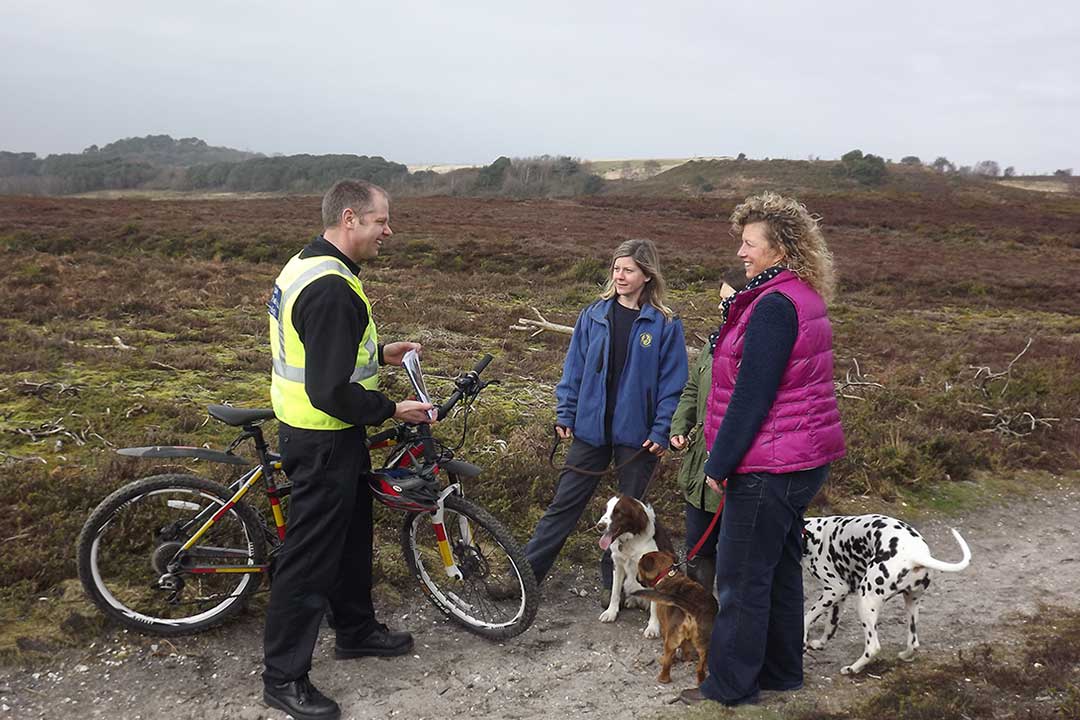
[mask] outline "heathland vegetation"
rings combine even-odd
[[[4,382],[0,388],[0,469],[5,495],[1,602],[18,605],[59,589],[74,576],[72,543],[89,509],[108,492],[152,468],[114,455],[118,445],[222,443],[228,433],[204,413],[206,403],[268,404],[268,357],[264,303],[273,277],[286,258],[317,232],[318,196],[241,200],[0,198],[0,292]],[[842,507],[856,499],[940,498],[980,493],[985,476],[1008,477],[1022,470],[1062,471],[1080,466],[1080,199],[1004,188],[944,186],[938,193],[803,193],[808,207],[821,214],[837,259],[841,289],[833,311],[838,362],[836,380],[852,452],[835,468],[824,502]],[[420,338],[437,394],[445,396],[449,377],[486,351],[497,355],[490,374],[503,380],[482,403],[468,439],[487,479],[472,490],[524,537],[544,506],[556,475],[547,464],[553,397],[567,340],[551,333],[534,337],[510,327],[537,308],[553,321],[571,324],[577,309],[596,295],[611,249],[622,239],[647,235],[660,243],[675,306],[697,346],[715,325],[719,283],[735,263],[725,219],[738,197],[649,198],[618,194],[563,200],[434,197],[399,199],[393,207],[395,235],[364,277],[386,336]],[[681,515],[672,485],[674,459],[650,494],[668,523],[678,526]],[[401,575],[390,526],[377,566],[381,578]],[[390,373],[390,391],[402,393],[406,385]],[[451,436],[461,430],[452,419],[441,431]],[[219,469],[202,465],[194,471],[216,476]]]
[[[452,376],[487,351],[497,356],[488,373],[502,382],[485,393],[467,430],[454,418],[437,430],[449,439],[467,431],[466,455],[485,469],[468,490],[525,538],[549,499],[556,474],[547,464],[554,398],[567,338],[512,329],[535,308],[552,321],[571,325],[579,308],[596,295],[614,245],[632,236],[656,239],[691,345],[700,346],[716,324],[719,286],[736,264],[725,217],[746,193],[772,188],[798,195],[822,220],[837,262],[841,290],[832,309],[837,353],[836,383],[851,453],[834,470],[817,512],[892,505],[893,514],[907,516],[919,507],[967,503],[1080,466],[1080,202],[1074,177],[1007,179],[907,157],[897,164],[859,152],[837,161],[730,158],[648,169],[645,179],[600,181],[588,164],[571,158],[498,159],[490,165],[443,174],[417,173],[379,158],[351,156],[274,158],[215,155],[223,149],[172,139],[134,146],[141,159],[104,147],[71,168],[116,168],[109,182],[147,194],[115,199],[0,196],[0,369],[0,484],[5,492],[0,550],[0,656],[87,642],[100,631],[100,615],[87,609],[74,574],[74,539],[89,510],[113,488],[163,466],[117,457],[116,446],[176,443],[221,446],[231,434],[206,416],[205,405],[222,401],[255,408],[269,404],[265,303],[273,277],[291,254],[318,231],[319,192],[340,173],[368,177],[392,188],[394,236],[363,276],[384,336],[420,339],[434,393],[446,396]],[[76,193],[63,174],[43,173],[49,158],[15,160],[0,153],[0,186],[10,193]],[[404,580],[394,515],[379,518],[376,572],[384,587]],[[669,459],[648,497],[677,535],[682,508],[672,487],[678,459]],[[941,684],[919,684],[905,675],[893,694],[904,708],[941,694]],[[1032,655],[1015,669],[987,656],[976,661],[1002,679],[1031,677]],[[568,545],[567,558],[592,559],[596,540],[583,531]],[[962,692],[977,676],[970,662],[941,675]],[[1069,631],[1054,631],[1054,647],[1076,653],[1076,619],[1069,614]],[[169,466],[224,480],[221,467],[186,462]],[[1045,181],[1060,192],[1032,193],[1005,183]],[[392,394],[405,393],[403,377],[389,371],[385,383]],[[146,178],[126,186],[120,168],[140,167]],[[216,193],[265,191],[279,195],[239,198]],[[903,712],[869,705],[860,717]],[[196,187],[202,192],[187,196],[157,191]],[[1028,683],[1032,698],[1049,691]]]

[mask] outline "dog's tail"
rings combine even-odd
[[[934,570],[949,572],[958,572],[968,567],[971,557],[971,553],[967,544],[956,529],[950,528],[953,535],[961,548],[963,556],[959,562],[951,563],[941,561],[934,558],[930,555],[928,550],[925,557],[917,559],[917,564]]]
[[[691,616],[696,616],[697,613],[701,612],[701,608],[695,607],[683,598],[676,596],[663,593],[653,589],[644,589],[632,593],[636,597],[643,598],[652,602],[659,604],[675,606],[682,610]],[[711,594],[708,599],[712,599]]]

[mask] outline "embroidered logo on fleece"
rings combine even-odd
[[[639,337],[640,344],[643,348],[647,348],[651,346],[653,339],[651,333],[647,332],[643,332]]]

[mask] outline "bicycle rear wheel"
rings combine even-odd
[[[77,545],[79,577],[87,594],[108,617],[131,629],[152,634],[171,636],[195,633],[220,624],[240,611],[258,588],[264,575],[253,566],[264,566],[266,551],[261,523],[252,508],[242,503],[227,507],[231,493],[222,485],[191,475],[167,474],[140,479],[117,490],[100,503],[83,526]],[[179,550],[210,517],[220,515],[200,539],[186,551]]]
[[[443,524],[447,542],[460,577],[450,577],[439,549],[439,539],[432,521],[433,513],[413,513],[406,516],[401,533],[401,541],[407,564],[430,600],[441,612],[473,633],[495,640],[509,639],[525,631],[534,620],[539,604],[539,591],[534,574],[522,551],[508,530],[488,512],[456,494],[445,497]]]

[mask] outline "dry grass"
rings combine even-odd
[[[0,370],[0,482],[8,499],[0,573],[6,579],[0,600],[18,607],[74,575],[73,541],[90,508],[113,489],[150,468],[115,458],[113,447],[154,443],[223,444],[230,435],[205,415],[205,404],[226,401],[255,407],[268,404],[265,299],[275,274],[286,259],[317,232],[318,197],[248,200],[109,200],[0,198]],[[881,384],[851,386],[841,404],[851,452],[833,471],[826,502],[867,494],[885,499],[972,477],[974,469],[1076,468],[1080,441],[1080,202],[1048,195],[1025,196],[1024,203],[1003,204],[999,197],[836,195],[803,197],[810,209],[823,215],[841,280],[833,311],[838,374]],[[480,403],[467,448],[487,472],[471,493],[526,536],[551,495],[555,474],[545,463],[553,411],[552,393],[567,345],[565,336],[531,336],[508,328],[536,306],[553,321],[572,325],[579,309],[596,295],[611,250],[623,239],[646,236],[659,243],[675,306],[692,338],[704,338],[715,324],[719,281],[735,263],[726,218],[738,197],[664,200],[610,196],[579,201],[520,201],[449,198],[404,199],[393,205],[395,236],[363,278],[385,337],[422,339],[437,395],[446,395],[449,379],[486,351],[498,356],[489,373],[503,381]],[[682,507],[672,488],[676,464],[670,461],[650,497],[678,534]],[[1032,347],[1012,368],[1009,382],[982,383],[976,368],[1004,369],[1031,337]],[[389,523],[379,572],[395,577],[394,523]],[[568,545],[569,554],[586,558],[593,543],[582,535]],[[1053,419],[1026,429],[1023,414]],[[40,392],[24,392],[23,383],[51,384]],[[461,429],[453,420],[440,431],[452,437]],[[405,385],[391,375],[388,386],[402,393]],[[134,350],[111,347],[115,335]]]

